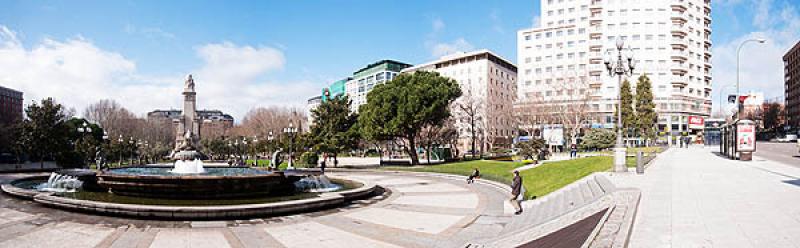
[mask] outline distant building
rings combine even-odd
[[[328,87],[322,89],[321,98],[323,102],[328,100],[329,98],[333,98],[337,96],[344,95],[346,94],[346,85],[349,80],[353,79],[349,77],[344,79],[337,81],[333,83]]]
[[[412,66],[412,65],[392,60],[382,60],[375,63],[367,65],[367,66],[353,73],[352,79],[345,84],[345,89],[346,93],[352,102],[351,107],[351,111],[358,112],[358,108],[367,102],[367,94],[377,85],[391,80],[404,69]]]
[[[14,122],[21,121],[23,117],[23,94],[22,92],[0,86],[0,123],[5,124]]]
[[[510,148],[516,133],[512,114],[513,104],[516,98],[516,92],[517,66],[486,49],[472,52],[452,54],[427,63],[404,69],[402,73],[412,73],[416,71],[434,71],[445,77],[451,78],[458,83],[462,91],[461,101],[471,101],[477,109],[476,116],[480,117],[481,123],[475,125],[477,142],[476,151],[487,151],[493,148]],[[452,109],[459,132],[458,148],[462,153],[471,150],[472,136],[472,125],[468,123],[469,117],[461,116],[459,109]]]
[[[234,126],[234,119],[231,115],[226,114],[219,110],[198,110],[196,113],[198,117],[202,122],[202,127],[200,130],[201,137],[214,137],[220,135],[224,135],[225,132]],[[165,124],[172,125],[173,120],[181,118],[181,110],[171,109],[169,110],[155,110],[147,113],[148,120],[155,121],[164,121]]]
[[[323,96],[315,96],[308,99],[307,104],[306,112],[307,120],[309,125],[312,125],[314,121],[313,115],[312,115],[311,111],[317,108],[322,102]]]
[[[787,120],[788,125],[795,128],[800,127],[800,42],[798,42],[783,56],[785,79],[785,104]]]

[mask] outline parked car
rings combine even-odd
[[[783,142],[787,143],[792,142],[797,142],[798,140],[798,135],[794,134],[787,134],[786,136],[779,138],[778,138],[774,141],[779,142]]]

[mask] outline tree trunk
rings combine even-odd
[[[411,135],[408,138],[409,143],[405,150],[408,154],[410,157],[412,166],[413,165],[417,165],[419,164],[419,160],[418,155],[416,152],[416,144],[413,135]]]

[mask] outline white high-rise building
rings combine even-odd
[[[613,116],[618,100],[619,87],[617,76],[610,77],[603,63],[603,56],[608,53],[617,54],[615,44],[618,39],[624,40],[626,48],[630,47],[637,65],[633,75],[628,78],[634,88],[639,75],[645,74],[651,79],[654,98],[658,115],[658,131],[674,135],[680,132],[690,132],[687,123],[689,116],[709,116],[711,112],[711,15],[710,0],[541,0],[540,26],[518,31],[518,65],[520,70],[518,84],[519,106],[536,102],[573,102],[588,98],[588,108],[594,116],[583,125],[613,127],[615,120]]]
[[[513,121],[512,111],[517,89],[517,67],[512,63],[500,57],[488,50],[480,50],[472,52],[452,54],[427,63],[404,69],[401,73],[412,73],[416,71],[434,71],[443,76],[454,79],[461,86],[462,96],[455,105],[463,104],[471,109],[478,110],[472,116],[480,117],[475,126],[476,134],[476,152],[487,151],[493,148],[510,148],[513,139],[516,135],[516,125]],[[455,124],[459,131],[458,148],[462,153],[472,150],[472,126],[468,117],[464,116],[458,106],[453,106],[452,111],[455,117]]]

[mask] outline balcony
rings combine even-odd
[[[672,72],[678,74],[683,74],[688,73],[688,66],[686,63],[680,64],[682,63],[673,63],[670,67]]]
[[[680,49],[682,50],[688,48],[688,45],[686,44],[686,40],[681,38],[673,38],[671,44],[674,50],[675,49]]]
[[[602,5],[603,5],[601,0],[592,0],[589,6],[590,10],[601,9],[602,9]]]
[[[687,18],[685,12],[675,11],[673,11],[671,15],[671,19],[674,21],[676,21],[683,22],[683,23],[687,22]]]
[[[677,11],[686,11],[687,9],[685,0],[672,0],[671,2],[671,6],[672,10]]]
[[[671,84],[676,85],[683,87],[684,87],[687,85],[688,85],[687,77],[686,76],[682,76],[674,75],[671,78]]]
[[[671,58],[674,60],[679,60],[683,62],[685,62],[688,58],[689,56],[687,51],[683,50],[681,50],[673,49],[672,53],[671,54]]]
[[[687,33],[685,30],[683,25],[673,24],[672,27],[671,32],[673,36],[679,36],[683,37],[687,35]]]

